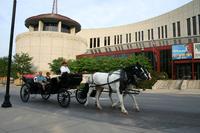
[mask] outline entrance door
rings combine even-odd
[[[192,65],[190,64],[177,64],[176,67],[176,71],[177,79],[192,79]]]

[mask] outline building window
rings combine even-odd
[[[188,36],[191,36],[191,22],[189,17],[187,20],[187,30]]]
[[[122,35],[120,35],[120,42],[122,45]]]
[[[182,36],[181,35],[181,32],[180,21],[177,22],[177,27],[178,37]]]
[[[154,32],[152,28],[151,31],[151,39],[154,40]]]
[[[128,34],[126,34],[126,43],[128,43]]]
[[[58,24],[56,23],[44,23],[44,25],[43,30],[46,31],[58,31]]]
[[[114,44],[116,44],[116,34],[114,37]]]
[[[197,35],[197,22],[196,24],[197,20],[196,22],[196,16],[194,16],[192,17],[193,29],[193,35]]]
[[[131,33],[129,33],[129,42],[131,42]]]
[[[145,32],[141,31],[142,41],[144,41],[144,33]]]
[[[199,27],[199,35],[200,33],[200,15],[198,15],[198,19]]]
[[[119,44],[119,35],[117,35],[117,44]]]
[[[104,37],[104,46],[107,46],[107,37]]]
[[[90,48],[92,48],[93,42],[92,44],[93,39],[91,37],[90,40]]]
[[[138,40],[141,41],[140,38],[140,32],[138,32],[138,36],[139,36]]]
[[[160,27],[158,27],[158,39],[160,39]]]
[[[173,23],[173,37],[176,37],[176,23]]]
[[[148,40],[150,40],[150,30],[148,30]]]
[[[164,28],[165,27],[161,26],[161,30],[162,38],[164,38]]]
[[[135,32],[135,40],[137,43],[137,32]]]
[[[70,27],[66,25],[64,25],[62,24],[61,32],[68,33],[70,33]]]
[[[168,34],[167,25],[165,25],[165,38],[168,38]]]
[[[108,45],[110,45],[110,36],[108,36]]]
[[[34,31],[38,31],[38,25],[36,25],[33,27]]]
[[[97,41],[97,47],[100,47],[100,38],[98,36]]]
[[[94,38],[94,48],[96,48],[96,38]]]

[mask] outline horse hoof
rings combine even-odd
[[[140,110],[139,109],[135,109],[135,112],[140,112]]]
[[[125,115],[128,115],[128,112],[121,112]]]

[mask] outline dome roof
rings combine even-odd
[[[70,27],[75,27],[76,31],[76,33],[80,31],[81,29],[81,25],[77,22],[74,20],[72,20],[72,19],[65,16],[63,16],[59,14],[54,14],[50,13],[48,14],[43,14],[35,16],[33,16],[29,18],[28,17],[25,21],[25,26],[28,28],[31,24],[31,26],[38,25],[38,23],[40,20],[44,22],[58,22],[60,21],[63,22],[61,23]]]

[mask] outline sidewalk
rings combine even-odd
[[[143,91],[143,93],[162,93],[177,94],[200,94],[200,89],[186,89],[182,90],[170,89],[153,89],[155,90],[149,89],[145,89],[147,90]]]

